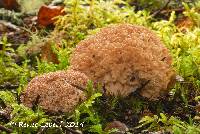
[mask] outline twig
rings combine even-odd
[[[176,8],[178,9],[174,9],[162,10],[163,11],[159,12],[163,14],[168,13],[173,11],[178,12],[182,12],[186,9],[182,8]]]
[[[17,31],[20,31],[20,28],[17,26],[9,22],[4,21],[0,20],[0,23],[9,28]]]
[[[79,86],[72,83],[68,82],[71,86],[75,87],[80,90],[83,91],[85,91],[85,89]]]
[[[37,133],[38,134],[43,134],[43,132],[47,130],[47,127],[41,127]]]
[[[0,89],[15,89],[19,87],[19,85],[14,85],[10,83],[4,83],[6,84],[0,85]]]
[[[54,119],[52,119],[56,124],[62,127],[62,129],[63,129],[72,133],[73,134],[82,134],[82,132],[79,132],[75,130],[65,127],[65,125],[59,122]]]
[[[5,111],[0,111],[0,115],[2,116],[8,120],[11,118],[9,113],[8,113]]]
[[[53,0],[49,5],[49,6],[53,6],[62,5],[64,2],[64,0]]]
[[[150,81],[151,80],[147,80],[146,82],[136,89],[136,91],[141,91],[141,89],[143,89]]]
[[[144,87],[151,81],[149,80],[147,80],[147,82],[146,80],[144,84],[140,84],[142,85],[140,86],[135,90],[134,91],[136,92],[132,92],[129,96],[130,97],[134,95],[136,95],[141,98],[144,98],[139,94]]]
[[[33,105],[32,109],[35,111],[37,108],[39,102],[40,96],[38,95],[33,103]]]
[[[11,129],[7,128],[0,124],[0,130],[4,131],[8,133],[12,133],[13,131]]]
[[[168,6],[171,1],[172,0],[168,0],[165,5],[166,6],[164,6],[160,9],[153,13],[151,16],[154,17],[158,14],[164,9]]]

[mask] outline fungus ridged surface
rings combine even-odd
[[[24,105],[29,107],[31,108],[36,104],[42,107],[45,111],[50,112],[71,112],[78,104],[86,99],[86,98],[85,94],[83,90],[85,89],[87,85],[88,79],[86,75],[77,71],[69,70],[65,71],[61,71],[53,72],[41,75],[36,77],[30,81],[27,87],[21,96],[21,100]]]
[[[71,68],[79,71],[84,73],[91,79],[96,82],[99,82],[103,84],[106,92],[109,95],[121,96],[124,97],[135,91],[140,89],[140,94],[145,97],[154,100],[158,98],[169,89],[169,86],[173,84],[175,78],[175,74],[171,66],[172,59],[167,49],[156,35],[150,30],[144,27],[128,24],[119,24],[106,27],[96,34],[89,37],[78,44],[71,58]]]

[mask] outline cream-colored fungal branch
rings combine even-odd
[[[27,87],[21,96],[21,100],[24,105],[29,107],[32,108],[35,103],[40,106],[45,110],[49,112],[71,112],[78,104],[86,99],[86,94],[82,91],[86,88],[88,80],[88,79],[86,75],[77,71],[69,70],[65,71],[61,71],[53,72],[36,77],[30,81]]]
[[[169,90],[170,85],[173,85],[175,77],[175,74],[171,66],[172,59],[167,49],[156,35],[150,30],[144,27],[128,24],[119,24],[106,27],[96,34],[80,42],[77,46],[71,58],[71,68],[84,73],[95,82],[99,82],[105,85],[106,93],[109,95],[122,96],[124,97],[135,91],[141,87],[140,94],[143,96],[153,100],[157,99]]]

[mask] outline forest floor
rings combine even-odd
[[[98,134],[117,133],[118,129],[127,134],[136,133],[162,134],[166,133],[185,134],[200,134],[200,68],[200,1],[188,0],[177,1],[175,0],[166,0],[162,1],[152,0],[145,0],[141,1],[133,0],[86,0],[88,1],[80,0],[35,0],[29,1],[17,0],[2,0],[0,3],[0,133],[36,133],[40,134],[44,133],[91,134]],[[172,66],[176,72],[178,81],[165,97],[156,101],[151,101],[140,96],[136,93],[129,97],[125,98],[107,97],[100,93],[96,92],[91,94],[89,98],[71,113],[50,113],[46,112],[39,107],[29,108],[23,105],[20,100],[20,96],[25,89],[28,83],[35,77],[42,74],[59,70],[67,70],[70,65],[70,57],[77,44],[88,36],[94,34],[102,28],[112,24],[118,24],[121,23],[129,23],[144,26],[155,32],[169,50],[173,60]],[[88,84],[88,90],[95,88]],[[76,126],[72,123],[78,123]]]

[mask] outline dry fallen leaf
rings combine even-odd
[[[18,10],[19,9],[19,5],[17,1],[15,0],[0,0],[0,9],[2,7],[9,10]]]
[[[45,42],[45,43],[41,48],[41,59],[45,61],[52,62],[56,64],[60,63],[59,62],[57,56],[52,50],[51,45],[51,41],[49,41]]]
[[[176,23],[177,27],[183,30],[184,31],[186,29],[191,29],[194,25],[194,23],[191,19],[187,17],[183,17],[183,18],[177,21]]]
[[[46,5],[42,6],[39,10],[38,14],[38,18],[37,22],[39,26],[43,26],[45,27],[52,24],[56,21],[54,18],[55,17],[61,15],[65,14],[64,13],[63,11],[62,13],[63,7],[61,6],[47,6]]]

